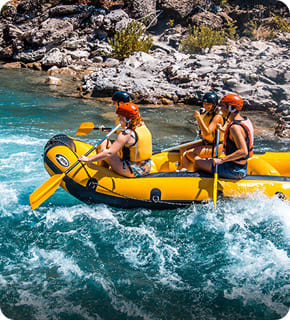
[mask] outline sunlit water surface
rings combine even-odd
[[[113,106],[106,102],[85,101],[52,94],[36,73],[0,70],[0,255],[0,309],[10,319],[132,319],[265,320],[279,319],[286,314],[289,308],[290,244],[290,204],[277,198],[269,199],[260,194],[253,195],[247,200],[218,200],[216,213],[212,204],[195,205],[190,208],[164,211],[153,211],[145,209],[123,210],[104,205],[85,205],[59,188],[51,198],[35,211],[31,210],[27,197],[48,178],[42,162],[43,146],[52,135],[63,133],[73,136],[82,121],[92,121],[97,125],[112,126],[114,121]],[[154,137],[154,148],[159,149],[197,138],[197,129],[186,122],[192,117],[193,106],[157,107],[141,107],[142,114]],[[247,114],[254,120],[257,131],[255,151],[289,151],[289,140],[280,140],[273,136],[274,124],[265,114]],[[93,142],[102,137],[102,133],[96,132],[84,137],[86,141]]]

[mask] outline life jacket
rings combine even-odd
[[[207,134],[203,133],[200,129],[200,136],[209,143],[211,144],[216,142],[216,130],[209,134]],[[209,126],[213,119],[216,115],[216,113],[212,112],[208,112],[204,114],[203,118],[202,118],[206,126],[209,127]],[[224,140],[224,135],[222,131],[220,131],[219,142],[223,142]],[[222,125],[226,124],[225,123],[225,118],[223,118],[223,122]]]
[[[229,131],[231,127],[231,126],[236,124],[241,126],[243,128],[246,135],[246,141],[248,152],[247,156],[244,157],[236,160],[235,161],[241,160],[245,160],[253,156],[253,151],[254,135],[254,131],[252,123],[247,117],[245,120],[235,120],[228,124],[224,134],[225,143],[224,141],[225,149],[225,154],[228,155],[234,153],[237,149],[237,147],[235,143],[230,138]]]
[[[123,155],[122,160],[127,160],[135,162],[137,162],[150,159],[152,155],[152,136],[146,125],[143,124],[135,129],[136,130],[132,130],[136,133],[134,138],[136,139],[135,144],[129,147],[123,147],[122,151]]]

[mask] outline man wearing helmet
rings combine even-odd
[[[180,170],[185,170],[189,168],[192,162],[194,167],[196,157],[204,158],[213,157],[213,154],[215,154],[216,132],[218,123],[219,124],[224,127],[225,121],[222,114],[217,106],[218,102],[218,98],[216,94],[212,92],[207,92],[204,96],[202,100],[203,106],[205,113],[201,115],[199,111],[194,111],[194,116],[197,121],[200,128],[200,134],[202,141],[180,149],[180,164],[178,168]],[[220,134],[219,141],[219,154],[223,153],[222,152],[223,146],[223,134]]]
[[[209,159],[196,159],[196,168],[207,172],[214,173],[214,165],[218,165],[218,173],[220,177],[231,179],[240,179],[246,176],[247,172],[247,159],[253,155],[253,149],[254,133],[253,126],[250,120],[241,116],[239,112],[243,109],[243,101],[241,97],[235,94],[227,94],[220,100],[221,110],[224,117],[228,117],[230,122],[227,127],[224,134],[225,148],[225,157]]]
[[[150,173],[151,167],[152,145],[152,137],[150,132],[144,124],[140,115],[138,106],[133,103],[115,100],[117,101],[117,108],[116,113],[119,117],[120,124],[123,130],[118,134],[117,138],[114,142],[107,145],[101,144],[100,152],[96,155],[89,157],[82,156],[78,159],[83,162],[90,163],[103,160],[118,174],[128,177],[136,177],[145,175]]]

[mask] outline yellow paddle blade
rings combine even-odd
[[[217,194],[217,187],[218,173],[214,173],[213,191],[213,195],[214,209],[216,210]]]
[[[81,123],[76,133],[76,135],[85,135],[89,133],[93,130],[94,130],[94,123],[92,122],[85,122]]]
[[[65,173],[61,174],[54,175],[50,178],[37,189],[29,196],[29,200],[31,207],[33,210],[37,208],[54,193],[62,181],[65,176]]]

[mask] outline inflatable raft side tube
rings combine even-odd
[[[264,160],[260,158],[254,156],[248,160],[248,174],[251,175],[265,175],[276,176],[280,176],[280,174],[276,168],[274,168],[271,164]]]
[[[95,189],[91,189],[87,187],[80,185],[68,177],[67,176],[64,178],[66,185],[67,189],[69,193],[78,199],[84,202],[89,204],[96,203],[103,203],[114,207],[127,209],[144,207],[145,208],[162,210],[165,209],[171,209],[190,206],[193,203],[198,203],[193,201],[157,201],[153,199],[150,201],[139,200],[130,198],[125,198],[107,195],[105,194],[96,192]]]

